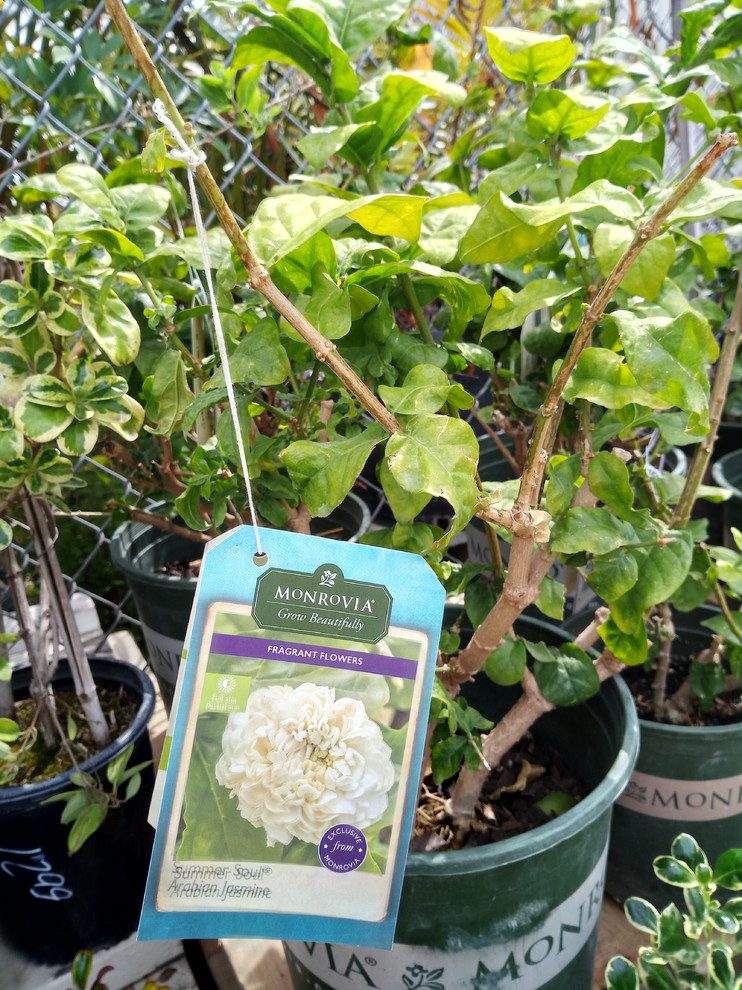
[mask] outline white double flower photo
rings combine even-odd
[[[391,747],[384,741],[379,725],[369,717],[361,700],[336,696],[335,688],[307,682],[297,686],[274,685],[251,692],[246,712],[230,714],[222,738],[222,752],[215,766],[216,779],[235,798],[240,815],[251,825],[265,830],[268,846],[287,845],[294,839],[316,845],[330,827],[343,823],[362,829],[379,822],[387,808],[395,776]]]

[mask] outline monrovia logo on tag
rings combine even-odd
[[[355,641],[375,643],[384,638],[388,632],[392,600],[387,588],[378,584],[347,580],[337,565],[323,564],[312,573],[272,568],[258,578],[257,583],[253,617],[260,627],[300,633],[324,633]]]

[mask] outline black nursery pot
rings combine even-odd
[[[110,812],[101,828],[72,856],[67,852],[68,825],[60,824],[61,802],[44,805],[44,800],[71,788],[68,771],[44,782],[0,788],[0,954],[0,972],[6,952],[66,970],[79,949],[99,950],[118,943],[134,932],[139,915],[154,834],[146,821],[155,773],[151,765],[142,771],[142,785],[136,796]],[[93,658],[90,665],[97,685],[115,689],[122,687],[139,708],[133,722],[120,736],[81,768],[105,778],[105,767],[129,745],[135,743],[130,765],[153,759],[147,726],[155,706],[155,691],[147,675],[134,666],[113,659]],[[30,667],[15,670],[12,683],[17,698],[29,697]],[[72,676],[65,660],[53,682],[55,691],[74,691]]]

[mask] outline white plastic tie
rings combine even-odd
[[[238,411],[229,361],[229,357],[213,284],[210,251],[199,203],[195,178],[196,169],[206,161],[206,156],[200,149],[189,146],[170,118],[164,102],[158,99],[152,105],[153,112],[172,137],[179,148],[170,152],[171,157],[184,163],[187,167],[188,184],[193,212],[204,268],[212,317],[233,423],[240,463],[242,468],[255,537],[257,550],[253,560],[259,567],[267,563],[267,555],[262,549],[260,534],[254,503],[245,449],[239,422]]]

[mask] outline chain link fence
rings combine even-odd
[[[123,161],[139,154],[152,126],[149,92],[101,3],[94,7],[65,0],[6,0],[0,11],[0,211],[12,208],[13,188],[27,177],[77,160],[107,173]],[[306,166],[294,145],[313,122],[314,95],[299,71],[277,67],[264,76],[265,97],[260,127],[250,127],[225,94],[229,86],[228,72],[236,43],[250,25],[238,7],[187,0],[144,0],[131,10],[154,61],[185,118],[192,122],[209,164],[239,221],[245,224],[252,204],[270,187]],[[91,494],[72,517],[59,517],[59,554],[69,588],[94,604],[98,621],[92,623],[88,646],[99,649],[114,630],[138,626],[125,585],[108,564],[113,522],[108,514],[94,511],[109,500],[124,501],[132,494],[130,482],[98,459],[82,457],[76,471],[86,477]],[[530,27],[529,18],[545,4],[487,0],[481,6],[462,0],[417,0],[409,14],[410,29],[429,25],[464,65],[485,57],[477,28],[480,8],[488,22]],[[610,11],[612,22],[625,25],[661,53],[677,35],[680,0],[613,0]],[[447,109],[433,120],[418,118],[425,145],[431,145],[449,138],[455,112]],[[689,131],[678,127],[671,169],[692,157],[695,150]],[[361,56],[360,67],[372,70],[384,53],[371,48]],[[27,547],[19,547],[23,565],[31,574],[37,563]]]

